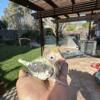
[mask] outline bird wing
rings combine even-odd
[[[53,65],[50,65],[49,61],[44,58],[41,58],[37,59],[32,62],[30,62],[20,59],[18,61],[25,66],[26,66],[26,69],[27,67],[29,71],[32,75],[33,76],[34,76],[42,80],[45,80],[50,77],[54,74],[54,70],[52,66]]]
[[[41,62],[35,62],[31,63],[28,67],[28,68],[32,75],[42,80],[45,80],[53,75],[54,71],[54,69],[48,65]]]

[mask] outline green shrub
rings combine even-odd
[[[9,45],[15,45],[17,41],[15,40],[7,40],[3,42],[6,44]]]
[[[45,28],[45,31],[46,35],[53,35],[53,32],[51,28]]]
[[[21,43],[23,45],[29,45],[30,41],[26,40],[22,40]]]
[[[96,37],[97,45],[100,45],[100,37],[98,37],[97,39]]]
[[[36,42],[39,38],[39,31],[37,30],[31,30],[33,31],[28,31],[21,36],[21,38],[30,38],[32,40],[36,40]]]

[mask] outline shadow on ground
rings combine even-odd
[[[69,74],[69,76],[71,79],[70,86],[69,84],[70,94],[71,100],[99,100],[100,96],[99,92],[100,94],[100,86],[97,85],[95,81],[93,76],[86,72],[83,72],[75,70],[70,70],[68,76]]]
[[[0,61],[3,61],[8,59],[14,56],[25,53],[31,50],[32,49],[34,49],[27,46],[21,46],[23,47],[17,46],[1,46],[0,49]]]
[[[5,93],[5,91],[13,87],[14,85],[15,87],[16,81],[18,79],[16,79],[12,81],[6,78],[5,76],[11,72],[15,71],[20,69],[20,66],[18,66],[15,68],[9,71],[4,71],[1,67],[3,65],[0,65],[0,95],[3,95],[1,94]]]

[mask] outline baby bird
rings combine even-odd
[[[34,76],[42,80],[47,80],[45,79],[51,78],[56,79],[59,75],[60,69],[61,71],[61,67],[63,64],[64,63],[60,61],[63,60],[64,60],[60,54],[59,49],[58,47],[47,47],[44,51],[43,57],[38,58],[33,61],[26,61],[22,59],[19,59],[18,62],[19,62],[25,66],[27,69],[28,67],[29,72],[33,75],[31,76]]]

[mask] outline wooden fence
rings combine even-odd
[[[17,30],[0,30],[0,40],[16,40],[18,36],[17,35]]]

